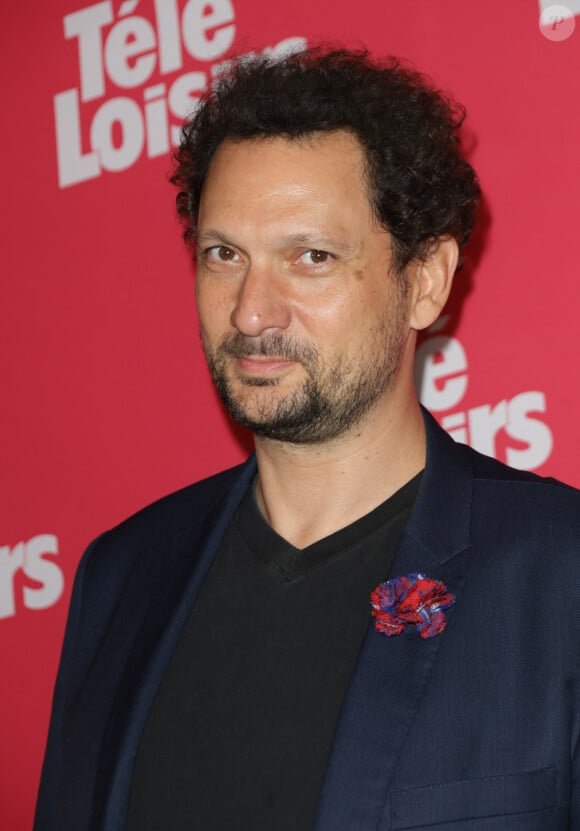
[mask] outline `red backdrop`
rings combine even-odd
[[[192,295],[193,274],[174,214],[168,153],[177,125],[224,62],[236,51],[294,48],[323,38],[405,56],[468,106],[466,143],[486,194],[484,221],[458,281],[457,295],[441,325],[425,335],[418,362],[422,398],[454,436],[513,464],[580,484],[574,435],[580,398],[573,367],[578,339],[577,237],[579,154],[580,0],[553,8],[543,0],[468,2],[464,0],[364,0],[356,3],[322,0],[275,4],[250,0],[111,0],[83,6],[81,0],[22,0],[4,10],[1,41],[4,66],[2,152],[3,175],[2,380],[2,521],[0,527],[0,829],[30,829],[55,673],[73,575],[82,550],[95,534],[162,494],[240,460],[249,450],[248,438],[231,427],[216,401],[201,358]]]

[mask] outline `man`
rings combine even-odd
[[[240,829],[354,831],[421,828],[493,831],[580,828],[578,589],[578,495],[563,485],[514,471],[451,441],[419,406],[411,379],[416,335],[436,320],[448,297],[463,245],[469,236],[479,192],[474,173],[461,156],[456,134],[463,114],[419,76],[393,62],[373,63],[364,53],[312,51],[277,61],[242,61],[210,93],[184,131],[174,182],[181,188],[178,204],[197,258],[196,298],[205,353],[216,387],[233,416],[255,434],[255,459],[151,505],[92,544],[78,569],[60,669],[35,824],[36,831],[100,829]]]

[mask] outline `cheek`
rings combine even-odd
[[[204,337],[215,337],[223,334],[225,329],[229,328],[229,321],[231,310],[228,299],[222,291],[218,290],[207,282],[197,280],[195,288],[195,301],[201,329]]]
[[[386,293],[378,290],[371,292],[363,282],[354,274],[352,280],[346,285],[332,290],[319,297],[311,297],[309,302],[300,305],[299,314],[304,324],[311,331],[318,332],[322,338],[326,334],[337,339],[351,338],[355,339],[376,325],[377,318],[383,314],[387,300]]]
[[[335,294],[332,299],[327,298],[325,303],[314,302],[295,311],[299,328],[298,337],[302,336],[316,347],[318,351],[330,360],[340,356],[347,358],[359,352],[361,347],[361,341],[366,337],[367,329],[371,327],[370,311],[365,312],[356,297]]]
[[[357,305],[357,300],[341,281],[323,286],[319,283],[313,281],[309,291],[305,291],[303,295],[292,298],[292,304],[295,317],[310,330],[320,330],[333,329],[342,322],[349,317],[353,305]]]

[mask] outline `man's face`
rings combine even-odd
[[[216,387],[235,420],[262,436],[293,443],[329,441],[346,433],[374,408],[387,400],[391,383],[397,375],[408,332],[406,296],[401,278],[391,274],[391,236],[379,225],[371,209],[363,168],[364,156],[358,141],[347,132],[338,131],[298,140],[279,138],[223,142],[213,159],[202,195],[198,220],[196,297],[205,353]]]

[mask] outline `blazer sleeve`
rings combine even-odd
[[[49,729],[37,800],[33,831],[51,831],[57,828],[60,783],[62,763],[62,736],[64,713],[69,692],[69,681],[73,669],[86,574],[91,557],[101,537],[97,537],[89,546],[80,561],[75,577],[58,671],[54,691]]]

